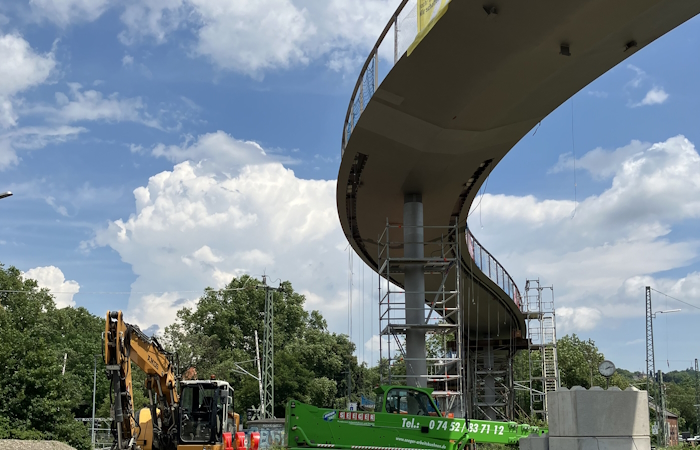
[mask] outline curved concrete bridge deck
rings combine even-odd
[[[465,224],[468,211],[488,173],[529,130],[572,95],[635,52],[700,12],[699,0],[502,0],[490,1],[452,0],[439,20],[409,54],[397,47],[394,64],[379,85],[383,54],[379,44],[391,40],[396,29],[394,16],[366,63],[354,92],[344,129],[342,159],[338,175],[337,202],[342,227],[351,245],[369,266],[377,268],[377,239],[387,223],[402,224],[405,194],[421,193],[425,225]],[[508,314],[508,325],[524,333],[524,319],[512,297],[518,292],[500,287],[469,261],[469,252],[462,251],[462,269],[469,279],[473,276],[476,289],[468,294],[482,301],[496,299]],[[473,314],[466,326],[489,328],[484,308],[479,316]],[[402,287],[405,280],[399,275],[392,280]],[[426,230],[425,241],[436,238]],[[397,10],[399,21],[406,1]],[[426,291],[435,282],[426,278]]]

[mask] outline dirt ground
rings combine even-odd
[[[74,450],[74,448],[64,443],[53,441],[34,441],[12,440],[0,440],[0,450]]]

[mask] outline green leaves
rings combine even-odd
[[[200,377],[207,377],[212,374],[231,383],[236,391],[235,410],[245,418],[245,409],[259,406],[259,388],[256,380],[236,370],[235,362],[256,376],[254,331],[258,331],[262,353],[265,292],[259,280],[246,276],[232,280],[225,291],[208,290],[199,300],[196,309],[183,309],[178,312],[178,322],[166,329],[166,341],[171,350],[179,352],[182,371],[195,366]],[[378,378],[374,372],[358,364],[357,359],[353,354],[355,347],[346,336],[328,332],[326,321],[318,311],[309,312],[304,309],[305,297],[293,290],[291,283],[282,282],[280,292],[274,292],[275,404],[275,414],[282,418],[287,398],[293,398],[320,406],[330,406],[338,402],[344,405],[347,391],[347,369],[351,369],[354,397],[356,401],[361,394],[369,395]]]
[[[594,386],[606,387],[606,379],[598,371],[598,365],[606,359],[598,349],[593,340],[582,340],[575,334],[565,336],[557,340],[557,355],[560,374],[560,385],[566,387],[581,386],[587,388]],[[514,375],[516,380],[527,382],[529,373],[529,363],[527,351],[521,351],[516,355],[514,363]],[[619,369],[610,379],[610,386],[616,386],[624,390],[630,385],[631,376],[630,372]],[[516,392],[516,399],[521,411],[529,412],[530,407],[529,403],[530,399],[529,393],[525,391]],[[533,376],[541,376],[541,367],[534,363],[533,370]],[[539,361],[539,353],[533,357],[533,361]],[[520,420],[527,420],[524,414]]]
[[[0,290],[18,291],[0,293],[0,399],[0,438],[41,439],[59,439],[79,449],[89,449],[88,428],[73,418],[91,416],[94,365],[97,360],[97,417],[109,416],[109,385],[104,373],[100,335],[104,330],[104,319],[93,315],[83,308],[56,309],[52,296],[45,290],[39,289],[34,280],[24,280],[17,268],[0,266]],[[259,280],[246,276],[232,280],[226,291],[205,290],[195,309],[184,308],[178,312],[178,322],[166,328],[163,342],[169,349],[178,353],[181,373],[190,367],[196,367],[200,378],[207,378],[212,374],[231,383],[235,390],[235,409],[245,419],[245,409],[259,406],[259,389],[257,380],[241,372],[239,366],[257,376],[255,361],[255,330],[259,333],[261,352],[262,346],[265,293]],[[287,399],[294,398],[320,406],[345,406],[349,369],[353,392],[352,401],[359,401],[361,395],[369,396],[379,381],[378,370],[359,364],[354,354],[355,346],[345,335],[330,333],[320,312],[304,310],[305,297],[295,292],[289,282],[284,282],[274,296],[275,392],[275,414],[282,418]],[[147,402],[143,394],[144,374],[133,366],[134,402],[136,410]],[[61,375],[65,354],[66,358],[65,375]]]
[[[0,293],[0,396],[0,438],[11,437],[22,439],[56,439],[64,441],[80,449],[89,449],[90,440],[85,426],[75,421],[74,417],[87,417],[91,414],[93,373],[94,361],[92,355],[100,352],[99,334],[104,328],[104,322],[82,308],[56,309],[53,297],[45,290],[39,289],[34,280],[24,279],[15,267],[5,268],[0,263],[0,289],[12,291]],[[105,377],[98,377],[98,395],[107,395],[107,387]],[[62,375],[64,355],[66,355],[66,374]]]

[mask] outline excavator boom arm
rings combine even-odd
[[[147,384],[153,417],[157,406],[164,414],[165,421],[161,418],[158,425],[160,433],[165,433],[173,430],[175,426],[175,406],[179,402],[176,386],[176,377],[172,357],[155,338],[149,338],[136,326],[124,322],[121,311],[108,311],[106,317],[106,324],[104,340],[104,351],[107,374],[110,379],[113,398],[114,417],[118,449],[128,449],[133,447],[138,437],[139,429],[134,415],[133,388],[131,369],[131,361],[147,375]]]

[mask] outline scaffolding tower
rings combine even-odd
[[[382,383],[406,385],[407,381],[406,369],[413,361],[405,356],[405,335],[408,330],[419,330],[426,333],[427,386],[434,389],[432,395],[437,401],[442,411],[453,413],[455,417],[464,417],[465,412],[462,323],[462,299],[459,287],[461,274],[460,264],[459,226],[422,226],[426,233],[440,238],[423,242],[425,257],[403,257],[403,240],[397,240],[404,226],[389,224],[387,219],[386,227],[378,240],[380,347],[380,357],[386,365],[381,374]],[[423,293],[427,299],[423,323],[406,323],[406,304],[404,295],[406,291],[395,286],[396,280],[401,278],[407,268],[421,267],[427,283],[439,280],[437,289]]]
[[[539,279],[526,281],[524,298],[521,304],[521,310],[525,317],[528,336],[528,360],[529,380],[517,383],[520,388],[524,388],[529,392],[530,402],[530,418],[539,418],[547,422],[548,417],[547,404],[547,394],[559,388],[559,375],[557,355],[556,327],[553,286],[541,286]]]
[[[470,349],[468,361],[471,372],[469,379],[471,396],[471,405],[470,418],[488,420],[512,421],[514,417],[514,399],[513,366],[514,344],[512,339],[495,339],[487,342],[478,342],[470,343]]]

